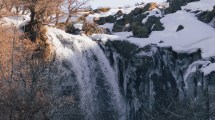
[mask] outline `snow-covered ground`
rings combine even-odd
[[[214,5],[215,5],[215,0],[199,0],[201,1],[191,2],[193,3],[188,3],[187,5],[182,7],[182,9],[189,9],[193,11],[198,10],[206,11],[207,10],[212,10]]]
[[[186,12],[185,10],[180,10],[182,11],[176,11],[178,12],[172,14],[168,14],[164,17],[161,20],[166,30],[162,31],[154,31],[150,34],[149,38],[137,38],[131,37],[133,33],[129,32],[123,32],[113,33],[113,35],[107,35],[101,34],[93,35],[92,38],[95,39],[101,39],[105,41],[108,40],[125,40],[135,44],[141,47],[145,46],[152,43],[157,44],[162,47],[165,46],[172,46],[175,51],[180,52],[191,52],[196,50],[200,48],[202,51],[202,56],[205,58],[212,57],[210,56],[215,56],[215,46],[214,48],[215,42],[215,29],[213,28],[209,25],[202,22],[198,20],[197,19],[194,14]],[[195,4],[199,4],[204,3],[200,9],[205,10],[205,7],[209,9],[213,8],[213,5],[215,5],[215,1],[207,0],[200,0],[202,1],[190,3],[186,6],[184,7],[189,8],[190,5],[192,9],[197,5]],[[184,27],[184,29],[180,31],[176,32],[177,29],[179,25],[185,26]],[[101,27],[103,27],[111,29],[112,25],[114,24],[106,24]],[[151,11],[149,15],[151,15],[155,14],[156,9],[155,11]],[[210,2],[203,2],[205,1],[212,1]],[[143,22],[146,21],[144,18]]]
[[[91,14],[90,14],[87,18],[88,21],[92,21],[94,19],[92,18],[106,17],[110,15],[114,15],[115,14],[120,10],[123,12],[121,13],[127,14],[131,12],[135,7],[135,6],[131,7],[126,8],[128,7],[120,8],[113,8],[109,10],[111,11],[106,12]]]
[[[177,52],[185,52],[190,53],[199,49],[203,50],[202,51],[202,57],[205,59],[215,56],[215,29],[209,25],[202,22],[197,19],[193,13],[186,12],[186,9],[189,9],[193,11],[197,10],[204,11],[208,10],[212,10],[214,5],[215,5],[215,0],[201,0],[199,1],[190,3],[185,6],[183,6],[181,11],[178,11],[175,13],[165,15],[161,20],[165,28],[165,30],[161,31],[154,31],[150,34],[149,38],[135,38],[130,36],[132,36],[132,32],[123,32],[113,33],[113,35],[100,34],[96,34],[92,35],[92,38],[96,40],[96,39],[101,40],[105,42],[108,40],[125,40],[135,44],[141,47],[143,47],[149,44],[156,44],[159,46],[163,47],[170,46]],[[208,75],[210,72],[215,71],[215,67],[214,63],[206,62],[207,64],[202,69],[205,75]],[[113,24],[105,24],[100,27],[103,27],[111,29],[112,29]],[[181,25],[185,28],[180,31],[176,32],[177,29],[179,25]],[[156,10],[149,12],[149,15],[156,15],[155,12]],[[143,21],[143,24],[147,19],[146,17]],[[192,70],[188,70],[188,73],[193,71]],[[161,14],[156,14],[159,15]]]

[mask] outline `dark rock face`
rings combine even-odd
[[[115,32],[122,32],[125,24],[124,19],[121,19],[117,20],[114,24],[112,31]]]
[[[113,41],[111,42],[107,42],[104,48],[105,53],[109,59],[111,64],[115,69],[119,79],[119,84],[121,88],[121,91],[125,98],[126,102],[126,116],[127,120],[147,120],[152,118],[156,120],[197,120],[195,119],[203,120],[208,118],[207,113],[210,108],[211,112],[214,108],[210,105],[214,104],[213,100],[212,95],[208,94],[215,92],[214,87],[215,89],[215,71],[204,77],[201,71],[201,66],[200,64],[195,67],[197,68],[196,72],[189,73],[189,77],[186,78],[185,75],[190,67],[197,61],[202,60],[200,49],[192,53],[177,53],[173,51],[171,47],[161,48],[155,45],[149,45],[142,48],[138,48],[137,46],[125,41]],[[212,101],[209,102],[207,98],[209,98],[209,96]]]
[[[176,31],[177,32],[184,29],[185,28],[181,25],[179,25]]]

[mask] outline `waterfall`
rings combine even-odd
[[[58,66],[60,74],[59,76],[65,76],[58,79],[66,78],[63,81],[62,86],[66,86],[70,85],[72,86],[77,85],[71,89],[78,91],[75,96],[79,101],[78,103],[80,107],[81,114],[84,116],[83,119],[92,120],[97,120],[101,119],[106,120],[124,120],[126,115],[125,114],[125,106],[124,101],[120,93],[118,82],[117,78],[114,71],[105,55],[97,43],[93,41],[88,37],[74,36],[66,33],[60,30],[52,28],[48,28],[48,35],[50,42],[54,47],[56,52],[56,62]]]

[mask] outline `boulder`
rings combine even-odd
[[[133,27],[132,28],[132,32],[134,37],[144,38],[148,38],[150,33],[151,32],[147,29],[148,28],[144,26],[132,25]]]
[[[106,18],[105,17],[101,17],[99,18],[94,18],[94,22],[98,24],[98,25],[102,25],[106,23]]]
[[[134,13],[132,10],[129,14],[124,14],[123,16],[125,23],[125,24],[130,23],[133,21]]]
[[[180,25],[179,25],[176,31],[177,32],[185,28],[183,27],[185,26]]]
[[[122,32],[125,24],[123,17],[122,19],[116,20],[116,22],[114,24],[112,31],[115,32]]]
[[[141,13],[142,13],[142,8],[137,7],[137,8],[134,9],[134,14],[135,16]]]
[[[155,16],[149,16],[145,24],[144,24],[149,30],[154,31],[160,31],[164,29],[164,26],[163,28],[161,21],[160,23],[160,18]]]
[[[140,14],[134,17],[132,22],[142,23],[142,20],[147,17],[148,14]]]
[[[134,37],[146,38],[149,37],[150,33],[153,31],[160,31],[164,30],[163,24],[160,22],[160,18],[159,18],[155,16],[149,16],[146,23],[144,24],[142,23],[142,19],[145,17],[143,13],[142,15],[140,15],[135,18],[134,19],[132,23],[132,32]]]
[[[123,13],[120,9],[114,16],[118,18],[119,17],[123,16]]]
[[[108,23],[114,23],[115,22],[117,18],[115,16],[111,15],[110,15],[106,17],[105,18],[105,22]]]
[[[166,28],[164,28],[162,23],[160,22],[155,23],[152,27],[151,30],[152,31],[162,31]]]
[[[169,3],[169,8],[168,8],[170,13],[173,13],[177,11],[177,10],[181,10],[181,6],[186,4],[185,1],[186,0],[167,0]]]
[[[76,35],[80,34],[80,30],[75,27],[74,24],[70,24],[66,26],[65,31],[68,33]]]

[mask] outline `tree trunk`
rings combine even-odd
[[[65,23],[66,23],[66,26],[69,22],[71,17],[71,15],[69,14],[67,19]]]

